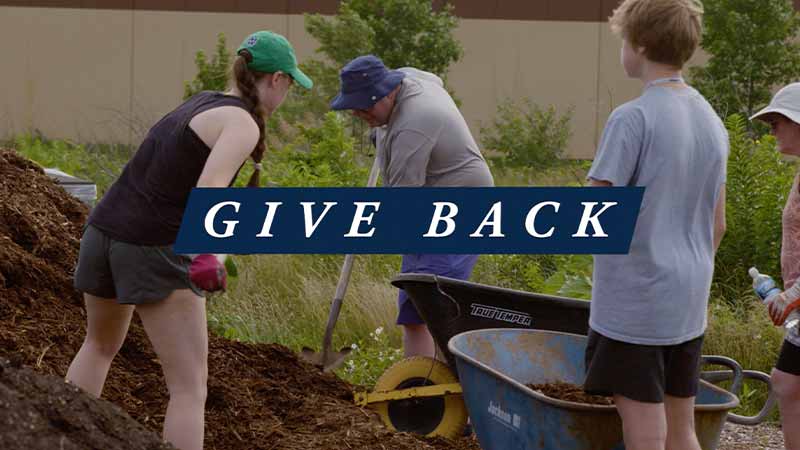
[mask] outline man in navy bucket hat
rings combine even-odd
[[[331,103],[333,110],[351,110],[352,114],[368,123],[374,132],[378,160],[384,185],[394,187],[494,187],[493,177],[463,117],[438,76],[414,68],[388,69],[377,56],[367,55],[353,59],[340,71],[341,91]],[[446,254],[403,254],[401,272],[429,273],[464,280],[469,279],[478,255]],[[398,299],[399,310],[397,324],[403,326],[405,355],[434,357],[437,353],[435,344],[426,326],[405,292],[401,290]]]
[[[404,73],[400,71],[387,69],[379,58],[372,55],[367,55],[356,58],[345,66],[340,73],[342,84],[342,90],[331,103],[332,110],[368,110],[379,101],[384,98],[397,88],[405,77]]]

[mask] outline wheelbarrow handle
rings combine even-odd
[[[722,381],[733,380],[731,387],[728,391],[738,396],[745,380],[750,379],[760,381],[766,384],[768,389],[768,397],[760,411],[755,415],[751,416],[747,416],[729,413],[726,420],[735,424],[752,426],[757,425],[765,421],[774,408],[776,401],[775,395],[772,388],[770,375],[759,371],[751,370],[742,370],[741,366],[734,360],[727,357],[714,355],[702,356],[702,364],[722,365],[731,369],[729,370],[705,371],[701,372],[701,378],[708,382],[716,384]]]
[[[744,370],[744,379],[752,379],[764,382],[767,386],[769,391],[768,397],[759,413],[753,416],[746,416],[730,413],[727,418],[729,422],[741,425],[747,425],[752,426],[757,425],[765,421],[774,408],[776,401],[775,395],[772,388],[770,375],[759,371],[749,370]]]
[[[711,383],[716,383],[727,380],[733,379],[729,392],[737,396],[739,395],[743,381],[743,370],[740,364],[732,358],[716,355],[703,355],[701,358],[701,365],[718,365],[728,367],[731,371],[711,371],[701,372],[701,378]]]

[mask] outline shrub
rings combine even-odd
[[[343,120],[336,113],[330,112],[325,115],[322,125],[318,127],[307,127],[299,124],[299,135],[293,143],[270,153],[268,159],[267,175],[270,181],[282,186],[328,187],[333,186],[357,186],[366,184],[368,171],[364,166],[359,164],[359,157],[354,149],[354,139],[347,134]]]
[[[726,192],[726,214],[727,230],[716,257],[714,295],[736,302],[750,293],[751,280],[747,273],[748,267],[755,266],[779,280],[780,276],[781,214],[795,174],[794,164],[784,163],[775,147],[775,139],[769,135],[755,140],[747,134],[744,118],[733,116],[726,121],[730,139],[730,153],[728,162]]]
[[[491,127],[481,127],[482,147],[501,153],[500,157],[490,158],[501,168],[518,168],[541,169],[552,167],[559,163],[571,134],[570,125],[572,109],[560,116],[552,105],[543,109],[530,99],[526,98],[519,102],[508,100],[498,106],[497,115]]]
[[[184,100],[189,98],[197,93],[205,90],[220,91],[226,91],[232,58],[231,52],[227,48],[226,39],[224,33],[219,33],[215,50],[210,62],[206,57],[205,53],[201,50],[196,53],[195,62],[197,73],[193,81],[189,82],[184,82]]]
[[[593,260],[591,255],[509,255],[482,255],[478,261],[472,279],[477,282],[513,289],[589,300],[591,297]]]

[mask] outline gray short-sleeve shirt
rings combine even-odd
[[[400,68],[407,75],[403,81],[389,123],[376,129],[376,138],[382,176],[385,185],[395,187],[491,187],[495,184],[488,166],[463,117],[449,94],[443,87],[442,80],[435,75],[412,68]]]
[[[644,345],[673,345],[693,339],[703,334],[707,324],[706,313],[714,263],[713,239],[716,202],[726,177],[726,165],[729,148],[727,132],[721,120],[705,99],[693,88],[673,88],[656,85],[646,89],[642,96],[617,108],[608,120],[588,178],[609,182],[614,186],[645,186],[645,192],[629,253],[625,255],[595,255],[590,326],[604,336],[625,342]]]

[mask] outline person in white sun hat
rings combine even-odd
[[[785,291],[767,303],[771,318],[776,325],[783,325],[790,313],[800,306],[800,248],[800,186],[798,182],[800,177],[795,176],[782,216],[781,268]],[[786,449],[800,449],[800,339],[796,332],[788,331],[775,367],[772,372],[772,386],[778,398]],[[769,124],[776,139],[778,150],[784,155],[800,156],[800,83],[793,83],[778,91],[768,106],[752,116],[751,120],[761,120]]]

